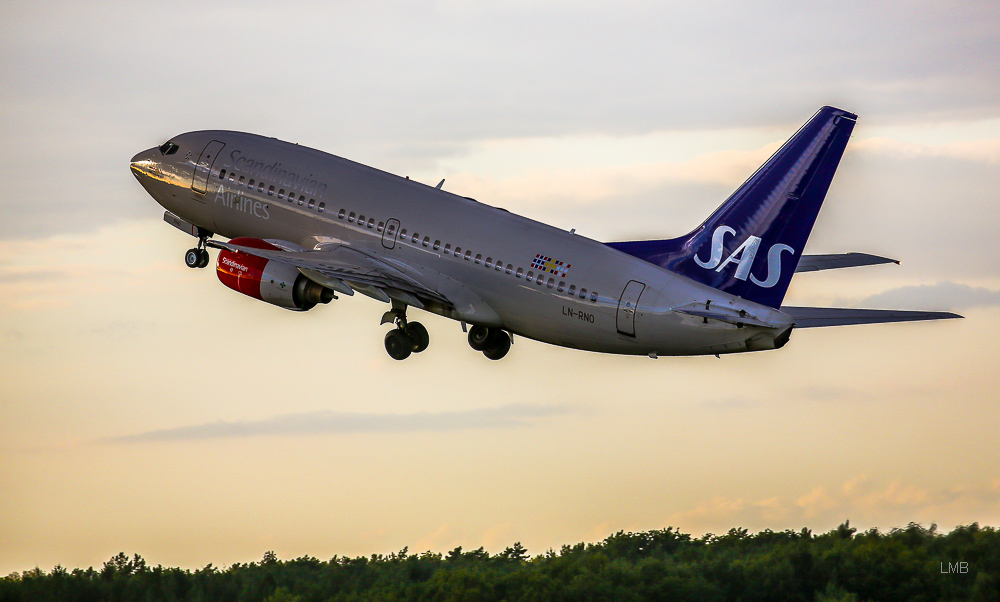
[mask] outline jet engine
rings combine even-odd
[[[223,249],[219,254],[217,264],[217,273],[221,282],[228,287],[249,296],[290,310],[299,311],[309,310],[319,303],[328,304],[334,297],[333,291],[307,278],[291,265],[266,259],[247,253],[230,251]],[[280,251],[281,249],[262,240],[253,238],[237,238],[229,241],[235,245],[260,249]]]

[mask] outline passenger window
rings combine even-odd
[[[435,240],[433,244],[433,251],[434,249],[436,251],[440,249],[441,245],[441,241],[439,240]]]
[[[248,187],[253,188],[255,185],[255,181],[254,179],[250,179],[248,183]]]
[[[547,287],[550,289],[554,287],[554,282],[555,282],[553,278],[549,278],[548,282],[547,283]]]
[[[415,232],[414,232],[411,239],[411,243],[416,244],[419,238],[419,234]]]
[[[402,240],[406,240],[405,239],[407,235],[407,230],[405,229],[401,229],[399,235]]]
[[[523,275],[523,268],[518,268],[515,274],[515,275],[517,278],[521,278]],[[510,273],[509,270],[509,266],[508,268],[508,272],[506,273]]]
[[[422,242],[422,245],[425,247],[429,246],[430,241],[429,237],[427,237],[425,236]]]
[[[244,176],[240,176],[238,182],[238,184],[242,186],[244,183]]]
[[[491,256],[486,258],[485,267],[490,268],[492,268],[492,260]]]
[[[380,221],[379,223],[378,221],[377,229],[376,227],[377,232],[382,233],[384,229],[384,222]]]
[[[344,219],[345,215],[345,209],[342,208],[339,212],[338,214],[338,218],[340,219]],[[290,198],[291,200],[291,195]]]
[[[457,245],[454,250],[454,253],[456,257],[462,256],[461,255],[461,247],[457,247]]]
[[[233,182],[235,178],[235,172],[230,172],[228,180],[231,182]]]
[[[396,224],[389,224],[387,228],[387,234],[391,236],[395,233],[396,228]]]
[[[366,226],[370,229],[374,228],[375,222],[374,218],[369,218],[369,219]]]
[[[590,297],[590,301],[593,303],[595,303],[598,297],[598,293],[594,292],[592,292]]]
[[[508,275],[512,274],[513,264],[507,264],[505,268],[505,273]]]
[[[365,220],[365,216],[363,215],[359,215],[357,219],[357,223],[362,226],[364,226]]]
[[[308,207],[309,209],[313,209],[315,205],[315,200],[313,199],[309,199]]]
[[[258,185],[258,187],[257,191],[259,192],[263,192],[265,187],[265,183],[261,181],[260,181]]]
[[[320,202],[318,206],[318,211],[322,213],[323,212],[325,211],[325,202]]]
[[[348,221],[351,223],[355,222],[356,216],[355,212],[351,212],[348,216]]]
[[[477,264],[481,264],[482,262],[482,256],[481,254],[477,254],[475,257],[475,263]]]
[[[544,280],[544,275],[540,272],[537,276],[536,280],[536,284],[541,285],[543,284]]]
[[[498,260],[495,265],[495,269],[502,272],[503,270],[503,265],[504,265],[502,261]]]
[[[305,198],[302,194],[298,198],[298,205],[301,206],[304,204]]]
[[[557,288],[557,291],[561,293],[564,292],[565,288],[565,283],[564,281],[560,281]]]
[[[224,180],[227,172],[227,170],[223,169],[220,171],[219,178]]]
[[[526,280],[530,281],[534,279],[534,274],[533,272],[529,270],[526,275]]]
[[[446,244],[444,248],[444,253],[446,254],[450,254],[451,252],[451,247],[450,243],[448,244]]]
[[[581,287],[579,294],[579,298],[582,299],[586,298],[587,290],[588,289],[582,288]]]
[[[467,250],[464,256],[464,258],[466,261],[470,260],[472,254],[470,250]]]
[[[570,285],[570,286],[568,290],[568,295],[570,296],[574,296],[576,292],[576,288],[575,285]]]
[[[269,196],[273,196],[275,191],[275,187],[276,186],[272,185],[268,188],[268,194]]]
[[[284,197],[284,193],[285,193],[284,189],[279,189],[278,194],[279,195],[277,195],[279,199],[283,199]]]

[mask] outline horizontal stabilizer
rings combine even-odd
[[[846,253],[844,254],[831,254],[805,255],[801,257],[795,271],[796,273],[872,265],[891,263],[899,264],[898,260],[862,253]]]
[[[962,318],[963,316],[949,312],[938,312],[899,310],[883,310],[840,308],[794,307],[781,307],[780,311],[793,317],[795,328],[805,328],[878,323],[932,320]]]

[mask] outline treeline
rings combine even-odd
[[[406,549],[394,554],[352,558],[335,557],[326,562],[310,557],[281,561],[270,551],[259,561],[219,569],[210,565],[194,571],[148,565],[140,556],[115,555],[101,569],[67,570],[58,566],[48,573],[37,569],[0,578],[0,602],[152,602],[156,601],[309,602],[372,600],[509,601],[588,600],[627,601],[879,601],[1000,601],[1000,530],[975,524],[957,528],[946,534],[914,524],[884,533],[874,529],[859,534],[846,523],[828,533],[814,535],[809,530],[753,533],[734,528],[724,535],[695,538],[671,528],[639,533],[617,533],[598,543],[567,546],[532,557],[519,543],[494,556],[483,550],[412,554]]]

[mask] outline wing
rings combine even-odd
[[[797,266],[795,272],[806,272],[840,268],[853,267],[891,263],[899,264],[898,260],[862,253],[846,253],[844,254],[831,254],[805,255],[801,257]]]
[[[348,295],[353,295],[355,291],[388,303],[393,299],[423,309],[426,302],[432,301],[451,306],[448,299],[433,289],[385,262],[343,245],[315,250],[308,250],[282,241],[266,240],[282,250],[271,250],[247,247],[219,241],[210,240],[205,243],[211,247],[250,254],[266,259],[294,266],[307,277],[323,285]]]
[[[959,314],[948,312],[938,312],[895,310],[852,309],[844,308],[789,307],[781,307],[780,311],[793,317],[795,328],[804,328],[879,323],[932,320],[962,318]]]

